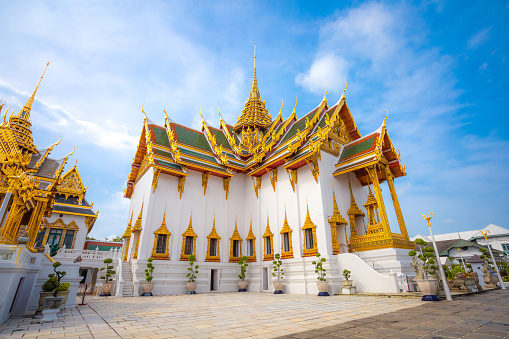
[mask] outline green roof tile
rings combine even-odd
[[[201,153],[190,150],[184,148],[180,148],[181,153],[193,156],[215,163],[217,163],[216,158],[212,156],[205,155]]]
[[[345,148],[342,153],[339,160],[345,159],[362,152],[368,150],[373,147],[374,140],[377,136],[378,135],[374,135],[369,138],[359,143],[355,144],[354,145],[345,147]]]
[[[218,145],[222,145],[224,149],[225,148],[229,150],[233,150],[232,149],[226,137],[223,132],[218,130],[212,129],[210,129],[212,134],[216,137],[216,142],[217,140]]]
[[[167,134],[165,129],[162,129],[154,126],[153,131],[156,143],[169,147],[169,142]]]
[[[175,131],[177,136],[177,140],[182,143],[213,153],[206,138],[202,133],[195,131],[190,130],[186,128],[183,128],[177,125],[174,125]]]
[[[305,120],[306,122],[306,117],[310,118],[316,111],[318,109],[315,109],[303,117],[291,126],[290,130],[288,130],[284,137],[279,144],[283,144],[294,136],[296,135],[298,128],[301,132],[306,127]]]

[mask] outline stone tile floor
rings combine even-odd
[[[289,338],[329,337],[386,338],[496,338],[509,337],[509,293],[505,291],[493,291],[471,296],[460,297],[451,302],[444,301],[425,304],[418,299],[345,296],[320,297],[308,295],[276,295],[265,293],[219,293],[146,297],[94,299],[86,300],[89,305],[70,310],[56,322],[48,324],[39,324],[37,319],[29,317],[13,317],[0,326],[0,338],[172,338],[176,337],[195,338],[265,338],[285,336]]]

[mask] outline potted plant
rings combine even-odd
[[[247,292],[247,283],[245,280],[246,268],[248,265],[247,260],[248,260],[247,256],[242,256],[242,257],[238,262],[241,271],[238,277],[241,280],[237,283],[239,288],[238,292]]]
[[[187,275],[188,279],[187,286],[187,290],[188,290],[187,294],[196,294],[195,290],[197,285],[196,280],[196,275],[198,274],[198,270],[199,266],[197,264],[195,267],[194,263],[196,259],[194,255],[190,255],[188,259],[190,266],[189,268],[188,266],[188,271],[189,271]]]
[[[36,314],[40,314],[44,308],[44,299],[51,296],[56,297],[65,296],[65,301],[67,301],[67,295],[69,292],[59,295],[57,290],[60,285],[60,279],[66,275],[66,271],[57,271],[57,269],[62,264],[58,261],[53,263],[53,270],[55,273],[48,274],[49,279],[45,281],[42,285],[42,290],[40,293],[39,302],[39,306],[36,311]],[[68,290],[70,285],[69,283],[65,283],[66,285],[61,288],[61,292]],[[65,303],[63,303],[63,304],[65,308]],[[67,287],[67,289],[64,288]]]
[[[345,279],[343,282],[343,286],[352,286],[353,284],[353,280],[349,280],[350,274],[351,276],[351,271],[347,270],[349,269],[344,269],[342,274]]]
[[[435,259],[434,254],[434,249],[431,247],[425,247],[423,250],[422,246],[427,246],[427,242],[421,239],[416,239],[415,244],[419,245],[419,254],[415,250],[409,251],[409,256],[413,257],[417,256],[420,262],[419,266],[422,268],[423,274],[424,279],[417,279],[416,281],[419,287],[423,294],[422,301],[438,301],[440,300],[437,294],[438,287],[438,283],[437,279],[428,279],[428,273],[432,276],[436,273],[437,268]]]
[[[99,278],[105,281],[104,282],[101,289],[102,292],[101,292],[100,296],[111,296],[111,292],[113,285],[111,282],[112,280],[112,275],[116,273],[113,269],[115,267],[111,265],[110,264],[114,261],[110,258],[108,258],[103,261],[106,265],[106,266],[101,268],[100,271],[105,271],[106,273],[102,276]]]
[[[146,279],[146,283],[142,283],[143,291],[144,291],[142,295],[143,296],[153,296],[152,292],[154,285],[154,284],[150,282],[153,280],[153,273],[155,266],[151,263],[153,262],[153,258],[148,258],[147,261],[147,267],[145,270]]]
[[[326,260],[325,258],[319,258],[321,257],[320,253],[316,253],[317,260],[312,262],[315,268],[315,273],[319,274],[318,275],[317,280],[317,286],[319,291],[318,296],[329,296],[328,292],[328,283],[326,280],[326,270],[323,266],[323,263],[327,261]]]
[[[48,279],[42,286],[42,292],[40,292],[39,308],[37,309],[36,314],[42,312],[43,318],[40,322],[51,322],[56,319],[58,310],[64,310],[69,290],[70,283],[60,283],[61,279],[66,275],[66,271],[57,271],[57,268],[62,264],[59,262],[54,262],[53,267],[54,273],[48,275]]]
[[[284,284],[283,282],[284,274],[282,266],[282,262],[280,259],[280,254],[278,253],[276,254],[275,255],[275,259],[273,262],[273,271],[272,276],[277,279],[273,281],[274,290],[274,294],[283,294],[283,288]]]

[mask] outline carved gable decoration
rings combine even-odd
[[[83,198],[86,191],[87,187],[84,186],[80,176],[76,165],[74,165],[68,172],[64,174],[64,175],[60,181],[57,189],[58,193],[63,194],[67,199],[69,196],[73,196],[78,197],[79,203],[81,204]]]

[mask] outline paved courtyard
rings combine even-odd
[[[494,291],[470,296],[459,297],[452,302],[443,301],[425,304],[418,299],[347,296],[322,297],[302,295],[276,295],[265,293],[221,293],[125,298],[91,299],[86,301],[89,305],[70,310],[56,322],[48,324],[39,324],[37,319],[29,317],[15,317],[0,326],[0,337],[5,338],[172,338],[176,337],[195,338],[264,338],[285,336],[291,338],[325,337],[388,338],[457,338],[461,337],[476,338],[509,338],[509,294],[505,291]]]

